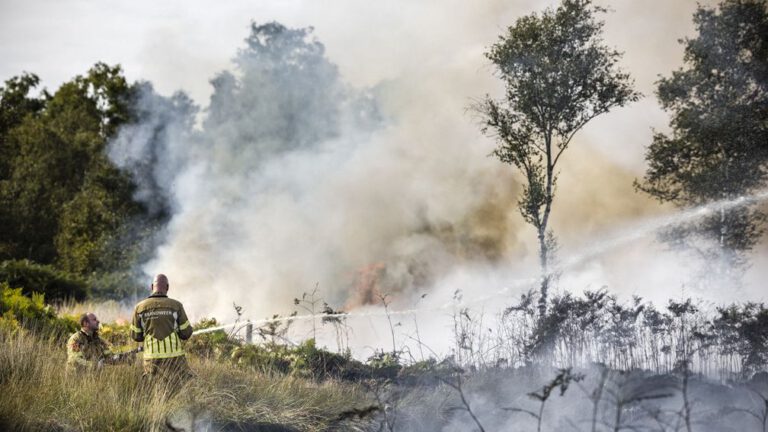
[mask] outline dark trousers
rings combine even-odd
[[[180,389],[184,384],[194,377],[194,375],[189,367],[185,355],[175,357],[158,359],[143,359],[143,366],[144,371],[143,378],[154,386],[159,384],[167,386],[169,393],[174,393]]]

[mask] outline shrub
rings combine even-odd
[[[36,293],[44,294],[46,299],[50,302],[57,302],[67,299],[84,300],[88,295],[88,289],[86,283],[55,269],[51,266],[34,263],[28,260],[10,260],[0,263],[0,282],[4,282],[13,287],[21,288],[24,294],[29,295]]]
[[[344,355],[317,348],[314,339],[309,339],[299,345],[291,346],[270,341],[260,345],[248,344],[230,337],[225,330],[217,330],[208,333],[196,334],[186,343],[185,350],[189,355],[231,364],[235,366],[270,374],[276,373],[317,380],[332,379],[341,379],[357,381],[376,375],[380,368],[364,364],[351,358],[350,354]],[[217,326],[218,322],[214,319],[204,319],[194,325],[195,331]]]
[[[223,330],[219,330],[211,332],[196,334],[186,342],[184,348],[187,353],[207,359],[216,360],[220,361],[229,359],[232,352],[236,347],[240,346],[239,342],[230,338],[228,334]],[[208,319],[204,318],[193,326],[195,331],[215,327],[219,325],[215,318]]]
[[[371,376],[371,368],[347,356],[317,348],[313,339],[309,339],[298,346],[289,346],[270,342],[263,345],[238,344],[231,352],[230,360],[233,364],[265,372],[276,372],[293,376],[318,380],[331,379],[342,379],[356,381]]]
[[[45,305],[43,294],[34,293],[30,296],[24,295],[21,288],[12,288],[3,281],[0,285],[0,327],[11,332],[16,332],[22,328],[50,334],[57,338],[61,338],[77,330],[79,326],[73,317],[58,317],[51,306]]]
[[[128,324],[119,324],[115,323],[107,324],[102,323],[99,332],[100,337],[111,345],[113,349],[117,349],[121,350],[127,347],[134,345],[135,343],[130,337],[130,329]]]

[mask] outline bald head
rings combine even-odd
[[[79,322],[83,331],[90,334],[94,331],[98,330],[100,322],[97,318],[94,313],[83,313],[79,318]]]
[[[157,274],[153,280],[152,287],[152,291],[158,293],[162,294],[166,294],[169,288],[169,284],[167,276],[163,274]]]

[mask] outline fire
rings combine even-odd
[[[381,301],[380,296],[387,290],[383,285],[383,281],[386,275],[386,265],[382,262],[377,262],[361,267],[354,276],[353,288],[351,289],[349,297],[344,307],[345,311],[351,309],[365,305],[377,304]]]

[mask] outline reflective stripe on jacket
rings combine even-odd
[[[192,334],[192,328],[181,303],[168,297],[163,294],[153,293],[150,297],[140,302],[135,308],[131,326],[131,337],[138,342],[144,342],[144,359],[158,359],[175,357],[184,355],[183,347],[181,341],[189,338]]]

